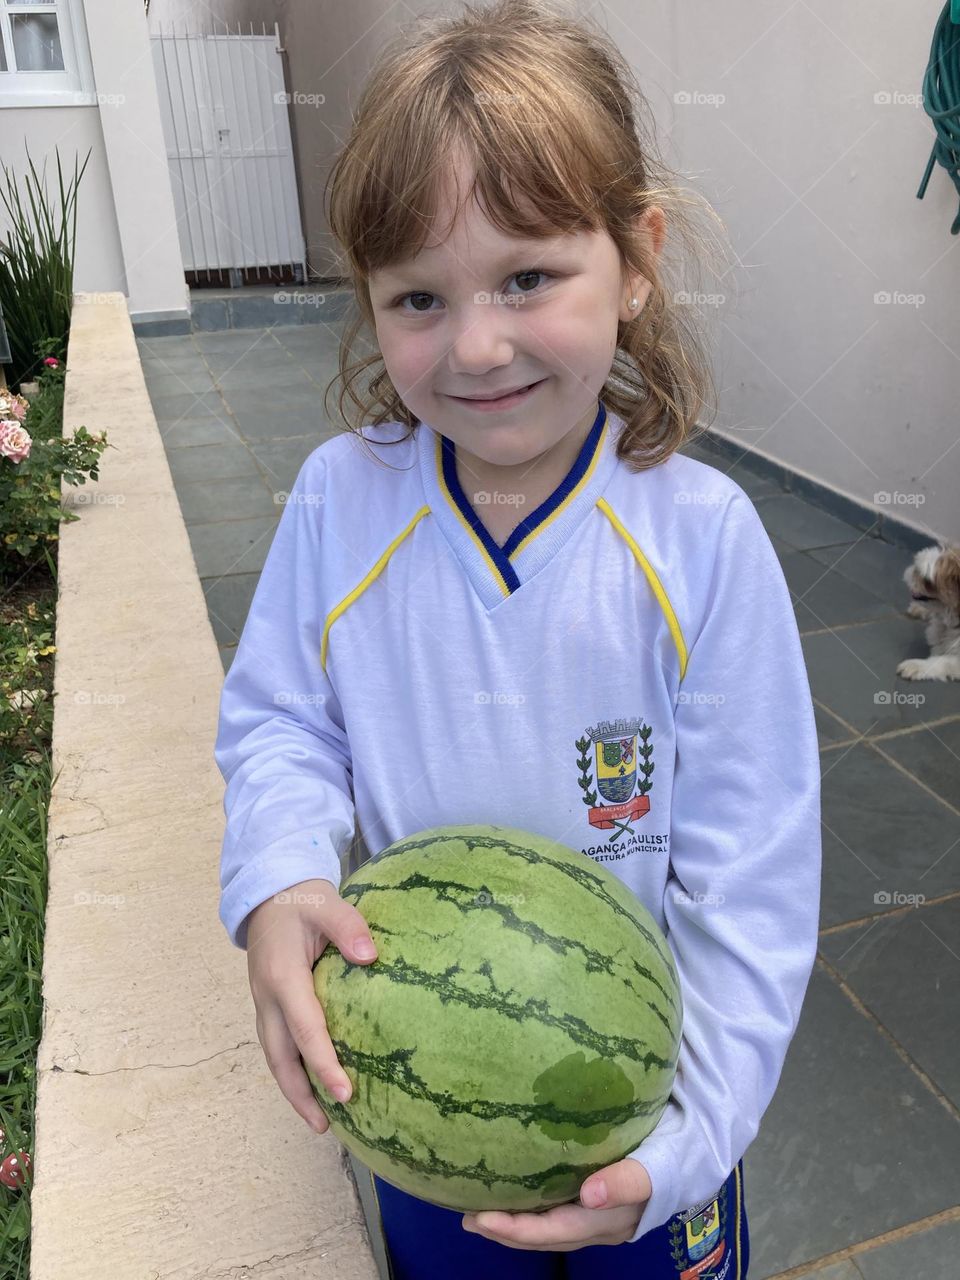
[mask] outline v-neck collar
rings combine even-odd
[[[616,469],[617,457],[611,443],[614,427],[621,425],[615,415],[610,415],[600,400],[596,418],[570,471],[554,493],[518,524],[503,547],[498,546],[467,499],[457,478],[455,445],[453,441],[421,422],[417,429],[421,473],[427,502],[486,608],[491,609],[516,591],[546,564],[584,520]]]

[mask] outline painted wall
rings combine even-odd
[[[62,163],[72,171],[73,155],[93,151],[79,188],[75,288],[89,292],[124,291],[132,318],[187,317],[189,304],[182,265],[145,17],[141,6],[92,3],[78,17],[84,55],[92,72],[92,104],[80,104],[65,94],[62,104],[6,107],[0,94],[0,158],[18,174],[26,167],[25,141],[38,168],[46,157],[48,178],[56,181],[54,147],[59,147]]]
[[[59,151],[63,173],[72,175],[75,156],[81,166],[89,148],[92,152],[80,184],[77,207],[77,229],[74,284],[76,291],[128,291],[98,108],[94,106],[72,107],[25,107],[0,110],[0,128],[3,132],[0,159],[19,176],[27,170],[25,142],[38,171],[46,161],[47,189],[52,198],[56,192],[56,147]],[[7,230],[6,210],[0,205],[0,235]]]
[[[918,97],[942,0],[917,0],[908,7],[810,0],[794,6],[717,5],[710,0],[610,0],[601,7],[582,0],[570,6],[604,24],[635,69],[653,110],[666,158],[716,207],[732,249],[730,272],[704,284],[703,315],[713,344],[720,410],[713,427],[859,500],[877,505],[938,536],[960,542],[960,310],[957,306],[960,238],[949,235],[958,195],[939,165],[922,203],[915,198],[935,136]],[[380,46],[416,13],[461,11],[456,2],[392,4],[387,0],[212,0],[213,12],[232,21],[279,21],[287,56],[294,131],[309,261],[315,277],[329,274],[335,257],[323,214],[322,191],[367,72]],[[187,0],[152,0],[149,20],[207,21]]]
[[[949,233],[958,209],[957,191],[938,165],[922,202],[916,196],[936,136],[919,96],[942,0],[916,0],[908,6],[810,0],[796,6],[712,5],[704,0],[669,5],[673,45],[651,45],[622,5],[621,46],[657,88],[674,153],[724,219],[738,257],[718,313],[718,379],[722,392],[718,429],[866,503],[887,492],[895,501],[875,505],[927,531],[960,543],[960,238]],[[689,104],[663,101],[677,91],[691,95]]]

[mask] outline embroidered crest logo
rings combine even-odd
[[[668,1225],[672,1256],[677,1273],[677,1280],[706,1280],[707,1275],[726,1280],[730,1271],[731,1255],[728,1246],[728,1221],[727,1184],[715,1196],[673,1216]]]
[[[584,737],[574,742],[578,752],[579,782],[590,825],[602,830],[616,830],[611,843],[630,830],[630,825],[650,810],[648,794],[652,787],[651,776],[654,770],[653,748],[649,741],[653,730],[638,717],[599,722],[595,727],[587,729]],[[597,803],[601,797],[607,804]]]

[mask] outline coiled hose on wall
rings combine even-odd
[[[917,197],[923,199],[935,162],[939,162],[946,170],[960,195],[960,0],[948,0],[942,12],[934,34],[929,63],[923,81],[923,104],[934,125],[937,136]],[[960,211],[950,228],[953,235],[960,233]]]

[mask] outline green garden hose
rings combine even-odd
[[[923,107],[933,122],[937,137],[917,197],[923,199],[935,162],[939,162],[946,170],[960,195],[960,0],[948,0],[943,9],[934,34],[929,63],[923,81]],[[953,235],[960,233],[960,211],[950,228]]]

